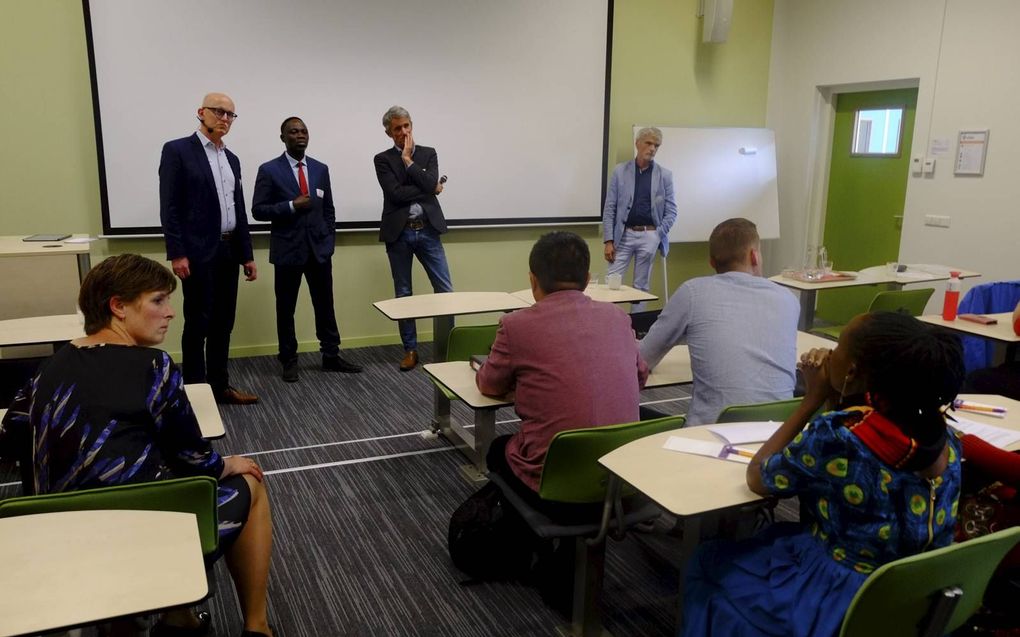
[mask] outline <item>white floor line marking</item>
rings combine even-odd
[[[687,401],[691,400],[691,397],[678,397],[680,398],[667,399],[648,401],[642,402],[639,404],[644,405],[657,404],[671,402],[678,402]]]
[[[292,451],[297,451],[309,449],[352,444],[404,437],[419,436],[422,431],[417,431],[408,433],[397,434],[365,438],[350,440],[293,447],[253,452],[247,452],[239,454],[247,457]]]
[[[456,447],[424,450],[327,463],[284,469],[266,471],[265,474],[275,474],[352,464],[377,461],[413,455],[419,455],[444,451],[450,451]],[[310,449],[352,444],[421,435],[421,431],[397,434],[310,445],[254,452],[247,452],[239,454],[247,457]],[[680,397],[680,398],[645,401],[639,404],[646,405],[673,402],[689,401],[691,397]],[[497,420],[495,424],[507,424],[520,422],[520,419]],[[0,483],[0,488],[21,485],[20,481],[5,483]],[[465,428],[474,428],[473,424],[465,425]]]
[[[238,454],[248,457],[286,452],[353,444],[406,437],[420,436],[423,431],[388,435],[325,443],[253,452],[246,452]],[[678,398],[640,402],[641,405],[660,404],[660,403],[690,401],[690,397],[682,397]],[[521,419],[496,420],[495,425],[518,423]],[[465,425],[465,428],[473,428],[474,425]]]
[[[269,475],[303,471],[317,469],[385,460],[418,455],[422,455],[441,452],[447,452],[456,450],[456,447],[439,448],[393,454],[325,463],[282,469],[265,471],[264,474]]]

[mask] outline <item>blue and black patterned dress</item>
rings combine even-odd
[[[706,543],[691,560],[684,600],[684,635],[774,636],[813,637],[837,634],[850,601],[871,572],[886,562],[951,544],[956,519],[961,475],[961,447],[955,436],[949,436],[949,463],[942,475],[929,481],[910,471],[896,470],[879,459],[847,426],[861,420],[871,409],[858,408],[821,415],[782,451],[771,456],[762,466],[762,481],[775,496],[800,496],[803,510],[811,510],[814,520],[807,524],[776,524],[756,538],[742,542]]]
[[[0,428],[0,456],[29,461],[32,477],[25,471],[26,491],[42,494],[160,480],[193,475],[221,476],[224,461],[201,436],[197,421],[185,393],[180,370],[165,351],[152,348],[108,344],[82,347],[66,345],[41,365],[38,373],[16,396]],[[246,520],[251,498],[248,487],[242,476],[232,476],[218,483],[218,514],[221,551],[235,539]]]

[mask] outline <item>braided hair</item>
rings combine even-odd
[[[916,470],[930,465],[941,453],[946,441],[946,427],[943,410],[957,395],[965,376],[962,347],[958,337],[943,329],[922,322],[906,314],[889,312],[874,312],[858,325],[848,342],[851,360],[855,361],[867,389],[882,413],[919,444],[918,454],[909,468]]]

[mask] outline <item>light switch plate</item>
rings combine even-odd
[[[950,217],[945,215],[925,215],[924,219],[924,223],[926,226],[947,228],[950,227]]]

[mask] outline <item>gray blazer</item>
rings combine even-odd
[[[636,172],[636,164],[634,159],[617,165],[613,172],[607,192],[603,213],[603,241],[619,242],[623,234],[627,218],[633,203]],[[658,233],[660,250],[663,256],[667,255],[669,247],[668,234],[677,216],[677,208],[674,196],[672,172],[657,163],[653,163],[651,185],[652,213]]]

